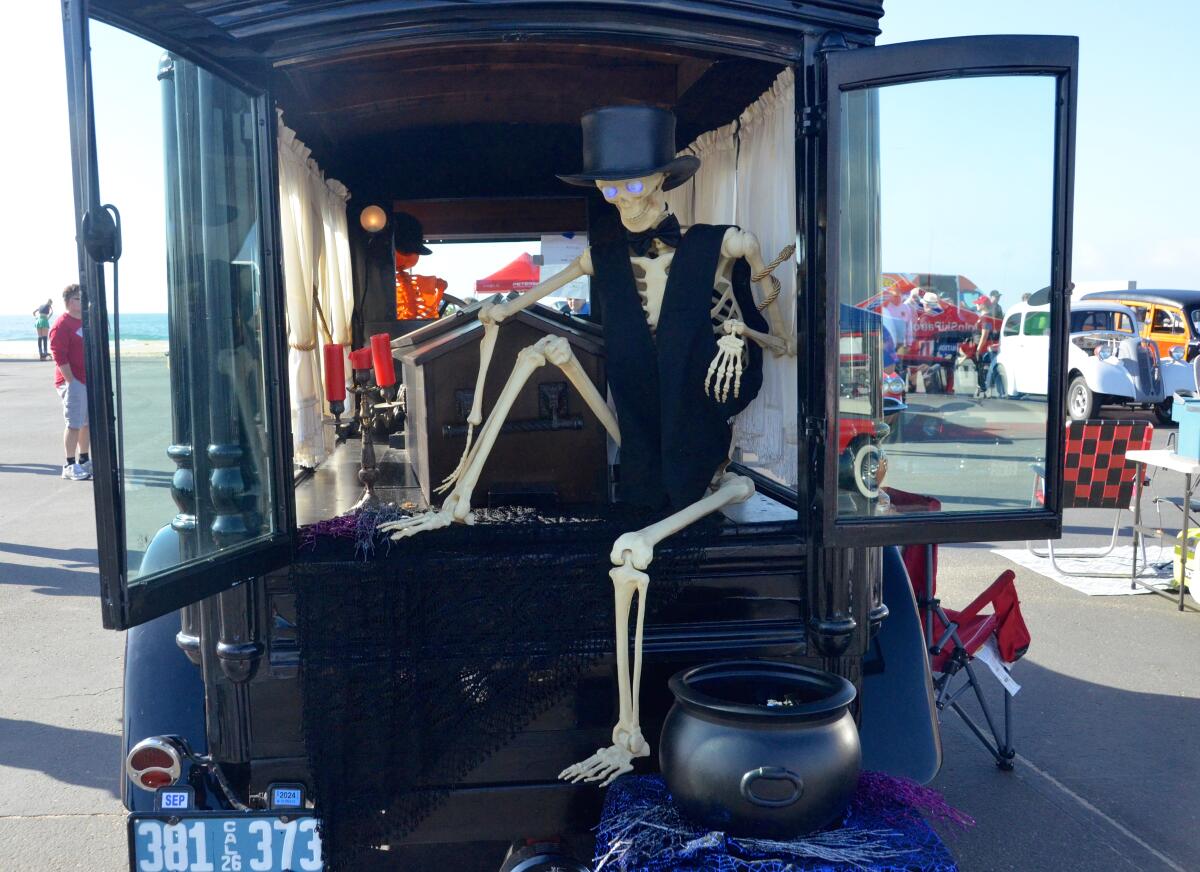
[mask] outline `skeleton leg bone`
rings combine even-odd
[[[544,337],[532,346],[522,349],[517,356],[517,363],[498,399],[496,407],[488,417],[475,444],[469,452],[464,468],[452,492],[447,496],[440,509],[381,525],[379,530],[392,533],[394,541],[425,531],[443,528],[454,522],[472,524],[470,500],[484,463],[512,406],[524,385],[533,372],[547,363],[542,348],[551,337]]]
[[[602,395],[583,368],[567,340],[548,343],[545,353],[546,359],[561,370],[618,446],[622,443],[615,416]]]
[[[472,446],[475,427],[482,423],[482,406],[485,382],[499,329],[499,322],[489,319],[483,321],[484,335],[480,343],[480,361],[471,409],[467,419],[468,429],[464,451],[456,468],[441,483],[434,491],[440,494],[451,488],[458,479],[466,467]]]
[[[400,539],[428,530],[439,529],[456,522],[470,524],[472,520],[470,501],[485,464],[506,419],[521,390],[534,371],[549,362],[559,366],[619,445],[620,437],[615,418],[597,389],[583,370],[565,337],[546,336],[518,353],[516,366],[466,458],[455,486],[440,508],[420,515],[381,525],[380,530],[392,533],[392,539]]]
[[[726,473],[721,476],[715,491],[693,504],[639,531],[624,534],[615,541],[610,557],[615,567],[609,572],[614,584],[616,612],[616,647],[619,717],[613,731],[613,745],[599,749],[590,757],[563,770],[558,778],[571,781],[599,781],[601,787],[610,784],[616,777],[632,770],[633,759],[650,755],[649,747],[641,732],[639,700],[642,658],[645,599],[650,577],[644,572],[653,559],[653,550],[659,542],[704,517],[729,505],[747,500],[754,494],[754,482],[743,476]],[[628,638],[628,622],[630,606],[635,589],[638,594],[638,609],[632,675],[629,671]]]

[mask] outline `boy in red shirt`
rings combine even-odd
[[[64,445],[66,460],[62,473],[63,478],[74,481],[91,479],[92,467],[89,452],[90,444],[87,409],[86,373],[83,324],[81,318],[81,294],[79,285],[73,284],[64,288],[63,297],[66,310],[56,321],[50,330],[49,339],[50,351],[55,363],[55,386],[62,400],[65,420]]]

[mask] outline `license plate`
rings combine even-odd
[[[231,815],[219,813],[132,815],[128,821],[132,872],[314,872],[324,869],[317,818],[266,812]]]

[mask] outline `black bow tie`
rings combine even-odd
[[[642,232],[627,232],[628,243],[635,256],[644,257],[649,253],[655,239],[661,240],[664,244],[672,248],[678,248],[681,241],[680,225],[676,217],[672,214],[668,214],[657,226]]]

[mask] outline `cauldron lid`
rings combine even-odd
[[[754,660],[716,662],[680,671],[669,679],[669,688],[680,703],[703,711],[746,719],[786,721],[819,719],[831,716],[848,706],[857,695],[853,684],[843,677],[822,670],[782,661]],[[784,696],[790,691],[802,690],[807,696],[817,695],[815,699],[776,706],[727,698],[705,691],[704,687],[723,682],[735,682],[741,687],[757,684],[771,684],[773,693]]]

